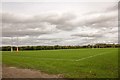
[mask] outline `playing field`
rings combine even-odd
[[[69,78],[117,78],[118,76],[118,49],[116,48],[103,48],[101,49],[76,49],[58,50],[47,50],[29,51],[23,51],[17,52],[3,51],[2,55],[3,63],[4,64],[8,66],[13,66],[23,68],[28,68],[42,71],[46,73],[53,74],[60,74],[64,75],[65,79],[66,77]]]

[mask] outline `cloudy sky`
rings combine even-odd
[[[18,44],[19,46],[24,45],[82,45],[100,43],[118,43],[118,3],[116,2],[63,2],[59,2],[55,1],[53,2],[2,2],[2,10],[0,13],[2,17],[2,45],[16,45]]]

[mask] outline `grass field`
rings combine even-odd
[[[118,49],[116,48],[104,48],[102,49],[76,49],[58,50],[47,50],[29,51],[21,51],[17,53],[17,52],[4,51],[2,52],[3,62],[2,60],[3,64],[4,64],[8,66],[13,66],[23,68],[28,68],[38,70],[51,74],[60,74],[64,75],[65,78],[117,78],[118,76]]]

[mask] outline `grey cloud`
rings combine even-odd
[[[52,14],[48,14],[48,13],[36,15],[28,17],[23,17],[25,16],[9,13],[1,13],[2,17],[2,36],[5,37],[17,37],[15,36],[22,37],[28,35],[29,37],[25,39],[20,39],[19,44],[24,44],[28,45],[32,44],[36,45],[43,44],[48,44],[52,45],[57,44],[63,45],[68,44],[66,45],[73,44],[81,44],[90,43],[91,41],[100,40],[98,39],[102,40],[107,39],[107,36],[112,38],[110,38],[112,41],[113,35],[111,37],[111,33],[112,34],[116,34],[118,31],[117,29],[118,25],[118,21],[117,8],[115,7],[111,7],[105,11],[95,12],[88,13],[84,15],[81,16],[70,13],[56,14],[57,13]],[[84,28],[88,26],[90,31],[93,28],[100,30],[94,34],[94,30],[93,33],[82,33],[70,34],[73,39],[67,37],[62,39],[57,36],[57,38],[47,38],[49,35],[64,31],[68,31],[72,33],[73,30],[78,28],[79,27],[86,29]],[[10,44],[9,39],[3,39],[3,44]],[[46,38],[39,38],[37,37],[41,35],[46,35]],[[80,43],[79,40],[82,40]],[[88,39],[85,38],[89,37],[88,38]],[[68,34],[67,32],[66,34]],[[104,35],[108,35],[106,36]],[[69,39],[66,39],[67,38]]]
[[[75,38],[79,38],[83,40],[84,43],[85,41],[88,45],[88,43],[91,44],[89,43],[93,44],[101,42],[102,44],[104,42],[109,43],[109,41],[113,43],[116,43],[118,38],[118,27],[113,27],[111,28],[102,28],[97,30],[99,31],[95,32],[93,30],[93,33],[88,33],[90,32],[86,33],[81,33],[83,32],[74,34],[70,35],[73,36]]]
[[[106,37],[104,36],[108,34],[112,34],[116,33],[114,34],[118,33],[118,27],[114,27],[110,28],[102,28],[97,30],[99,31],[94,32],[96,31],[90,32],[84,32],[73,34],[70,36],[81,37],[88,37],[91,38],[89,37],[94,38],[99,38]]]
[[[60,15],[56,14],[45,14],[41,15],[43,14],[38,15],[31,17],[33,16],[29,17],[25,17],[25,19],[23,15],[23,17],[18,15],[7,13],[2,13],[2,20],[3,24],[12,24],[17,25],[21,24],[21,27],[25,25],[26,25],[30,27],[32,24],[33,26],[31,27],[34,27],[39,24],[40,26],[39,27],[45,26],[44,25],[44,23],[46,23],[50,25],[56,25],[56,28],[62,29],[62,27],[64,31],[64,29],[66,30],[70,28],[68,28],[65,29],[65,25],[66,26],[71,27],[71,24],[68,22],[75,19],[76,17],[76,16],[70,13],[65,13]]]
[[[36,27],[45,28],[46,23],[50,25],[52,25],[56,26],[57,29],[69,31],[75,29],[77,27],[81,27],[86,26],[91,27],[91,26],[94,28],[99,27],[97,28],[104,27],[109,27],[114,25],[112,24],[116,22],[114,21],[116,21],[118,16],[117,17],[117,12],[115,11],[108,11],[110,12],[94,13],[88,15],[84,15],[80,17],[70,13],[64,13],[60,15],[61,14],[42,14],[34,16],[22,18],[22,16],[18,16],[13,14],[5,13],[2,14],[3,18],[3,20],[2,18],[3,23],[9,24],[7,23],[11,24],[15,24],[13,25],[17,24],[15,25],[21,24],[21,27],[26,25],[26,27],[30,27],[32,28]],[[93,24],[96,24],[96,27],[95,25],[93,26]]]
[[[91,34],[87,33],[89,34],[81,34],[83,33],[79,34],[80,33],[76,34],[72,34],[71,36],[82,37],[96,37],[94,38],[98,37],[102,37],[104,35],[96,33],[94,35],[93,33]]]
[[[109,12],[104,11],[100,13],[94,13],[86,15],[81,16],[77,16],[77,18],[74,18],[70,20],[64,21],[59,21],[61,22],[57,21],[60,23],[51,23],[54,24],[56,25],[56,28],[63,30],[70,30],[68,31],[75,29],[77,27],[81,27],[85,26],[93,28],[99,28],[108,27],[106,28],[113,27],[117,27],[118,26],[117,22],[118,24],[117,20],[118,20],[117,10],[112,10],[114,11],[107,11]]]
[[[2,17],[2,22],[5,23],[21,23],[25,21],[25,18],[21,16],[16,15],[11,13],[1,13]]]
[[[65,23],[65,22],[76,18],[77,17],[73,14],[69,13],[64,13],[60,15],[58,14],[46,14],[46,16],[42,15],[44,16],[40,15],[38,15],[34,17],[34,20],[40,20],[41,18],[41,21],[48,22],[52,24],[58,24]]]
[[[2,17],[2,22],[5,23],[30,23],[45,22],[49,22],[53,24],[58,24],[65,23],[63,22],[73,19],[77,18],[76,17],[76,16],[70,13],[64,13],[60,15],[58,14],[42,14],[29,17],[25,17],[21,15],[18,15],[10,13],[1,13]]]
[[[47,16],[45,15],[42,16],[42,15],[39,16],[26,18],[26,17],[24,18],[20,16],[12,14],[6,13],[2,13],[2,31],[3,35],[1,36],[5,37],[3,36],[7,37],[6,36],[8,37],[13,36],[23,36],[27,35],[32,36],[46,34],[55,33],[57,32],[57,28],[60,29],[61,29],[62,26],[63,26],[63,30],[65,27],[65,31],[67,29],[71,29],[68,27],[67,28],[64,26],[68,24],[67,22],[73,18],[75,18],[75,16],[71,14],[66,14],[68,13],[61,15],[48,15],[47,13]],[[33,29],[39,29],[38,31],[36,30],[36,31]],[[64,24],[62,25],[60,24]],[[30,29],[32,30],[29,30]]]
[[[27,36],[25,35],[33,36],[37,36],[41,35],[46,34],[56,33],[57,31],[54,25],[50,25],[50,24],[46,22],[36,23],[17,23],[17,24],[13,22],[8,23],[4,23],[3,21],[2,28],[2,36],[5,37],[18,36],[18,37],[21,36]]]
[[[76,25],[77,23],[79,27],[79,25],[82,26],[86,26],[90,27],[94,24],[98,24],[92,28],[96,28],[97,27],[98,28],[110,26],[108,27],[112,26],[110,25],[114,23],[114,24],[118,24],[114,22],[116,21],[118,16],[117,17],[117,12],[112,12],[110,13],[99,13],[97,14],[95,13],[91,15],[88,15],[82,18],[85,18],[81,20],[76,23]],[[98,26],[101,25],[103,26]],[[113,23],[111,23],[111,22],[112,22]],[[107,24],[108,23],[110,24]]]
[[[108,8],[104,11],[108,12],[118,10],[118,3],[116,3],[111,7]]]
[[[76,26],[81,26],[79,27],[85,26],[93,28],[102,28],[106,27],[104,28],[118,27],[118,14],[117,9],[118,11],[117,7],[118,9],[118,5],[114,5],[116,6],[113,6],[105,10],[101,11],[93,12],[89,12],[85,14],[84,13],[82,17],[81,15],[82,19],[81,17],[76,23],[75,21]]]
[[[76,19],[76,16],[74,14],[68,13],[63,13],[65,14],[57,15],[58,14],[54,15],[49,15],[45,17],[42,18],[43,23],[44,22],[47,22],[51,24],[52,25],[56,25],[56,28],[63,30],[72,30],[74,27],[71,23],[70,21]],[[37,20],[39,20],[41,17],[42,16],[37,16]],[[35,16],[35,18],[36,18],[36,17]]]
[[[23,39],[19,40],[19,44],[21,41],[22,43],[18,45],[21,45],[24,43],[25,45],[27,42],[27,44],[40,45],[52,45],[61,44],[59,43],[63,42],[64,39],[60,38],[40,38],[36,37],[32,38],[33,37],[28,37],[30,38],[26,38],[24,41]]]
[[[49,34],[51,32],[41,31],[35,31],[27,30],[24,30],[20,31],[2,31],[2,36],[7,37],[14,37],[19,36],[17,37],[29,35],[30,36],[38,36],[44,34]]]

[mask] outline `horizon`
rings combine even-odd
[[[30,46],[28,47],[37,46],[82,46],[80,47],[85,46],[91,45],[89,46],[94,46],[98,44],[103,44],[108,45],[112,44],[111,45],[115,44],[113,45],[120,45],[119,43],[108,43],[110,44],[104,43],[97,43],[95,44],[90,44],[78,45],[56,45],[58,44],[54,45],[19,45],[21,46],[12,45],[12,47],[23,47]],[[0,46],[1,47],[5,47],[10,46],[11,48],[11,45],[4,45]]]

